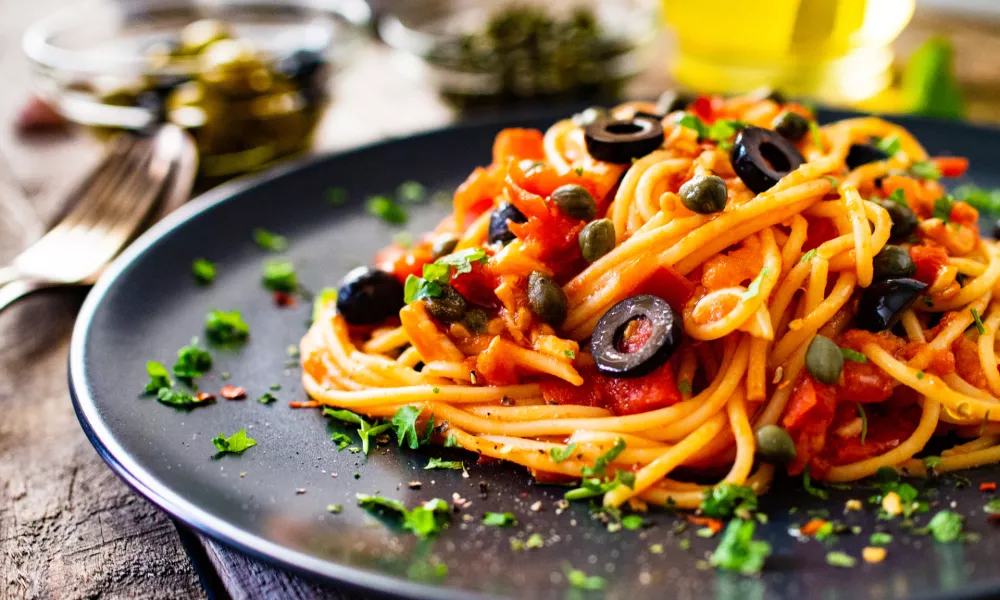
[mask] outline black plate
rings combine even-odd
[[[564,490],[532,484],[523,469],[508,465],[477,466],[471,456],[435,448],[414,453],[381,447],[368,458],[335,449],[319,412],[286,408],[286,401],[305,399],[297,369],[285,350],[303,335],[312,307],[277,308],[260,283],[261,264],[270,257],[251,240],[251,229],[262,226],[289,237],[287,256],[298,266],[303,284],[314,290],[333,284],[352,266],[364,263],[398,231],[366,213],[363,198],[390,191],[410,178],[436,189],[452,189],[477,165],[489,161],[492,138],[504,126],[546,127],[555,115],[462,126],[326,157],[220,188],[191,203],[145,234],[111,268],[87,298],[72,338],[70,384],[80,421],[98,451],[122,478],[166,511],[205,534],[252,555],[301,572],[379,592],[418,598],[500,597],[562,598],[568,591],[562,572],[566,564],[607,578],[607,598],[713,597],[736,598],[797,598],[984,597],[1000,593],[1000,533],[986,525],[981,505],[989,498],[974,484],[1000,478],[998,467],[971,472],[974,485],[960,489],[943,482],[938,497],[943,506],[953,500],[982,540],[976,543],[941,545],[901,530],[896,523],[876,522],[871,512],[842,514],[846,498],[867,499],[870,490],[834,491],[827,502],[804,493],[798,482],[779,482],[763,501],[771,520],[758,534],[771,542],[775,552],[761,578],[746,578],[697,567],[718,542],[696,536],[693,527],[676,534],[677,517],[654,511],[649,529],[611,533],[579,503],[558,515],[553,506]],[[210,308],[240,309],[252,328],[251,342],[236,352],[215,351],[216,366],[202,386],[217,392],[223,371],[251,393],[245,402],[224,401],[186,413],[140,396],[147,359],[172,364],[177,349],[202,332],[203,317]],[[456,494],[473,502],[437,540],[426,542],[388,530],[356,506],[355,493],[379,493],[408,503]],[[970,179],[986,186],[1000,186],[1000,132],[959,124],[899,118],[934,153],[954,153],[971,158]],[[844,535],[834,547],[857,557],[877,525],[895,534],[886,562],[842,571],[824,564],[829,547],[819,542],[800,543],[786,532],[791,525],[807,521],[807,511],[824,509],[848,525],[862,525],[863,535]],[[260,444],[241,455],[213,459],[212,437],[245,428]],[[195,285],[189,270],[196,256],[216,261],[220,277],[210,288]],[[431,227],[447,207],[432,203],[411,211],[410,231],[419,232]],[[521,524],[505,529],[482,527],[478,520],[483,511],[513,511]],[[469,472],[422,470],[430,455],[465,460]],[[543,549],[512,552],[509,539],[540,531],[546,541]],[[350,190],[350,204],[335,207],[323,200],[332,185]],[[279,383],[278,403],[264,406],[253,399]],[[448,565],[448,575],[438,578],[427,565],[437,559]],[[325,507],[342,503],[343,514],[331,515]],[[422,481],[422,490],[410,490],[406,482]],[[663,544],[662,555],[650,552],[651,544]],[[544,508],[540,513],[529,509],[538,500]],[[690,549],[683,550],[678,540],[690,539]]]

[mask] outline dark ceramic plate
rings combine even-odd
[[[317,411],[288,409],[285,402],[305,399],[296,362],[287,352],[304,334],[311,310],[309,303],[278,309],[260,283],[261,264],[272,257],[252,241],[251,229],[261,226],[288,236],[291,245],[284,255],[298,266],[302,283],[313,291],[335,283],[350,267],[366,262],[399,231],[366,213],[363,199],[413,179],[439,190],[452,190],[475,166],[489,161],[492,138],[504,126],[546,127],[557,115],[535,115],[530,118],[460,126],[322,158],[220,188],[191,203],[148,232],[115,263],[87,298],[73,336],[69,379],[80,421],[98,451],[118,474],[147,498],[195,529],[251,555],[300,572],[379,593],[418,598],[563,598],[569,590],[562,573],[567,564],[607,579],[606,598],[811,598],[986,597],[1000,593],[1000,532],[986,524],[978,482],[1000,478],[998,467],[969,473],[973,485],[958,489],[947,479],[932,493],[942,508],[954,501],[980,542],[942,545],[874,518],[872,510],[844,515],[844,500],[869,497],[870,489],[834,490],[826,502],[804,492],[798,482],[778,482],[762,502],[772,520],[757,531],[775,551],[762,577],[749,578],[698,568],[719,539],[703,539],[673,515],[653,511],[647,530],[610,532],[580,503],[557,515],[554,504],[564,489],[533,485],[522,468],[502,465],[479,466],[472,456],[436,448],[413,453],[381,446],[368,457],[337,450],[329,439],[330,426]],[[251,342],[237,351],[215,351],[216,365],[201,387],[217,392],[226,372],[230,383],[249,388],[250,398],[182,412],[141,396],[147,359],[172,364],[176,350],[201,333],[205,314],[211,308],[240,309],[252,328]],[[424,542],[386,528],[356,506],[355,493],[378,493],[413,505],[425,499],[462,497],[472,502],[436,540]],[[900,119],[934,153],[956,153],[971,158],[969,179],[989,187],[1000,186],[1000,132],[959,124]],[[863,534],[841,536],[834,546],[795,540],[788,527],[806,522],[810,511],[825,511],[848,526],[859,525]],[[824,563],[831,547],[858,557],[876,526],[895,535],[885,562],[842,571]],[[212,437],[245,428],[260,444],[239,456],[214,457]],[[409,231],[422,232],[432,226],[448,207],[432,202],[410,207]],[[219,276],[214,285],[199,288],[191,277],[191,261],[200,256],[217,262]],[[512,511],[520,523],[510,529],[479,525],[483,511]],[[431,455],[464,460],[469,472],[422,469]],[[535,531],[543,534],[545,548],[512,552],[510,538],[523,539]],[[350,191],[350,203],[335,207],[324,199],[334,185]],[[254,399],[279,383],[278,402],[267,406]],[[343,504],[343,514],[327,513],[328,504]],[[438,560],[448,566],[444,577],[432,567]],[[422,490],[409,490],[409,481],[422,481]],[[649,550],[662,543],[662,554]],[[540,500],[543,511],[530,510]]]

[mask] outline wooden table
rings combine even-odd
[[[129,490],[103,463],[84,436],[73,413],[65,382],[69,334],[84,291],[36,296],[0,316],[0,598],[75,598],[170,597],[295,598],[338,597],[337,593],[254,561],[193,535]],[[61,209],[58,190],[93,163],[99,152],[99,143],[80,130],[26,138],[15,134],[10,124],[29,92],[29,70],[18,46],[24,26],[67,0],[6,1],[0,21],[0,174],[0,262],[39,236]],[[317,145],[319,150],[330,150],[438,126],[455,118],[429,88],[398,73],[388,50],[373,43],[354,66],[337,81],[336,103],[322,123]],[[904,56],[936,30],[950,35],[956,43],[958,74],[969,98],[970,117],[1000,122],[1000,24],[919,14],[898,44]],[[631,94],[651,96],[668,84],[665,74],[655,70],[635,84]]]

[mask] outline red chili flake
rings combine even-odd
[[[210,402],[216,399],[215,395],[203,392],[201,392],[195,395],[198,402]]]
[[[979,490],[983,492],[992,492],[997,491],[997,482],[985,482],[980,484]]]
[[[276,291],[272,295],[275,305],[282,307],[293,307],[297,305],[297,302],[295,297],[284,292]]]
[[[227,383],[220,391],[220,395],[224,398],[230,400],[241,400],[246,398],[247,390],[242,387],[237,387]]]
[[[294,408],[316,408],[320,406],[320,403],[315,401],[292,401],[288,403],[289,407]]]

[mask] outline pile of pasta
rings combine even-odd
[[[935,162],[905,128],[878,118],[853,118],[816,127],[795,144],[806,161],[762,193],[753,193],[733,171],[730,139],[710,139],[683,118],[691,115],[707,126],[722,120],[768,128],[785,111],[815,120],[808,108],[765,98],[701,98],[682,110],[659,116],[665,134],[662,146],[627,165],[602,162],[589,155],[582,125],[570,118],[544,131],[508,129],[497,136],[492,164],[476,170],[455,194],[453,213],[421,241],[408,248],[390,247],[376,258],[376,264],[403,280],[432,260],[429,248],[442,234],[457,237],[456,251],[483,247],[487,254],[471,273],[452,273],[453,285],[490,315],[483,330],[436,321],[421,300],[411,302],[383,323],[365,327],[349,326],[332,302],[325,304],[301,345],[305,387],[315,406],[337,407],[375,418],[391,418],[402,406],[419,406],[421,423],[434,416],[434,441],[527,467],[539,481],[574,480],[592,472],[597,459],[619,444],[605,477],[618,470],[634,473],[634,485],[615,485],[602,496],[605,506],[650,503],[696,509],[713,481],[750,486],[765,493],[777,468],[831,482],[854,482],[889,466],[919,477],[927,471],[918,456],[934,436],[957,435],[962,443],[942,452],[938,473],[1000,461],[1000,377],[995,350],[1000,304],[994,297],[1000,275],[1000,246],[978,234],[975,209],[949,199],[936,175],[957,175],[953,159]],[[677,309],[685,336],[664,369],[618,389],[634,403],[604,404],[588,343],[596,324],[612,306],[640,292],[669,296],[679,289],[692,290]],[[909,253],[926,288],[890,331],[871,333],[855,327],[860,295],[874,282],[874,258],[889,241],[893,223],[889,210],[872,199],[902,198],[920,221],[910,238],[896,242]],[[580,183],[593,193],[601,217],[614,222],[615,247],[589,265],[560,240],[578,235],[580,222],[544,221],[510,225],[517,238],[505,246],[487,243],[491,210],[505,202],[524,208],[565,183]],[[566,320],[554,327],[533,315],[525,298],[528,274],[537,271],[554,279],[566,294]],[[805,369],[807,349],[818,334],[853,352],[836,384],[819,384]],[[724,179],[728,197],[723,211],[710,214],[691,212],[677,196],[683,183],[706,174]],[[796,461],[781,466],[759,460],[754,432],[770,424],[785,427],[796,443]],[[853,144],[871,144],[873,139],[893,141],[892,155],[851,169],[846,161]],[[653,104],[637,102],[616,107],[611,114],[620,118],[656,111]],[[677,386],[677,401],[659,405],[651,400],[658,384]],[[931,165],[936,172],[925,174],[914,165]]]

